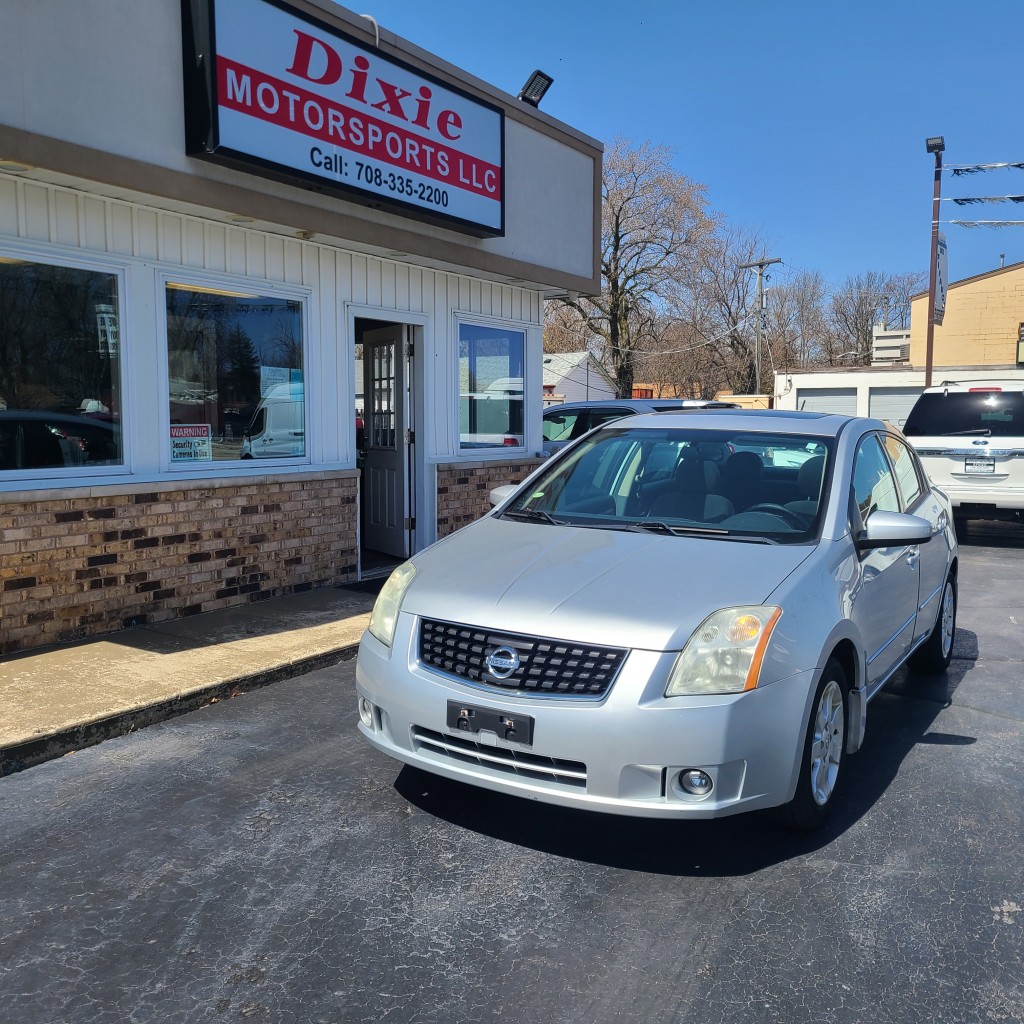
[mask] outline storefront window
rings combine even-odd
[[[172,467],[201,462],[296,457],[306,455],[302,319],[302,305],[297,300],[216,290],[170,283],[166,289],[170,423],[169,451]]]
[[[0,256],[0,471],[81,468],[86,466],[117,465],[123,463],[121,429],[122,394],[120,381],[117,278],[114,274]]]
[[[462,449],[479,448],[522,447],[524,443],[523,406],[525,336],[523,332],[488,326],[462,323],[459,329],[460,445]]]

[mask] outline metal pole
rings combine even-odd
[[[933,193],[931,246],[931,261],[930,265],[926,344],[925,388],[932,387],[934,332],[934,319],[935,311],[939,220],[942,150],[935,152],[934,188]]]

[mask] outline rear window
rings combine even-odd
[[[988,392],[980,391],[970,393],[960,392],[944,394],[940,393],[923,394],[919,397],[905,423],[903,433],[907,436],[952,436],[962,434],[1003,437],[1024,436],[1024,392]]]

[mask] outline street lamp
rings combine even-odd
[[[940,193],[942,155],[944,151],[944,138],[940,136],[926,138],[926,149],[929,154],[934,154],[935,158],[931,241],[931,262],[930,260],[926,345],[925,388],[932,386],[934,332],[934,326],[938,248]]]

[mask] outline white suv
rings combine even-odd
[[[1024,521],[1024,381],[945,382],[922,393],[907,418],[903,432],[917,452],[931,480],[950,497],[956,519],[980,518]]]

